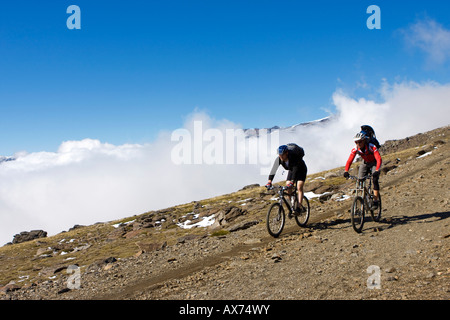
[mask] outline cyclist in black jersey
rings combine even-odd
[[[276,173],[279,166],[282,165],[284,169],[288,170],[288,173],[286,187],[293,187],[296,182],[297,184],[298,200],[301,205],[303,198],[304,191],[303,191],[307,173],[307,167],[303,159],[305,152],[304,154],[304,149],[293,143],[288,144],[280,146],[278,149],[278,156],[275,160],[266,185],[266,187],[271,187],[273,179]],[[303,208],[299,205],[298,208]]]

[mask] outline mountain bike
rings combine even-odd
[[[270,235],[276,238],[281,234],[285,224],[285,206],[287,209],[289,218],[295,217],[296,223],[301,227],[305,227],[308,221],[310,214],[310,206],[309,201],[306,196],[303,196],[303,202],[305,205],[300,205],[300,210],[295,210],[299,207],[296,184],[294,185],[292,194],[290,195],[284,192],[290,188],[278,186],[278,197],[277,202],[272,204],[267,213],[266,220],[267,229]],[[268,190],[274,189],[276,187],[270,186]],[[289,197],[287,200],[285,196]]]
[[[372,185],[372,181],[373,177],[371,173],[361,179],[355,176],[349,176],[350,179],[356,180],[356,188],[354,189],[356,193],[352,206],[351,211],[351,221],[353,229],[358,233],[361,233],[365,220],[365,214],[368,210],[372,218],[376,222],[380,221],[382,208],[381,203],[381,197],[379,194],[378,203],[378,207],[376,210],[373,205],[374,199],[374,195]]]

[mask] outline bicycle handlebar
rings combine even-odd
[[[268,187],[267,185],[266,188],[268,190],[272,190],[276,188],[282,189],[284,191],[292,188],[293,187],[280,186],[276,186],[276,187],[272,185],[273,186]]]
[[[360,177],[350,175],[348,178],[348,179],[357,180],[363,181],[369,178],[373,178],[371,177],[373,176],[372,173],[369,173],[369,174],[361,178],[358,178]]]

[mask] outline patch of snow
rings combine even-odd
[[[215,220],[214,217],[214,215],[210,215],[212,216],[205,217],[200,221],[194,224],[188,224],[192,221],[191,220],[187,220],[182,223],[178,223],[177,225],[182,228],[185,229],[190,229],[194,227],[205,227],[209,226],[213,224]],[[196,217],[194,215],[194,218],[196,218],[199,216],[197,214]]]
[[[315,193],[311,191],[312,192],[307,192],[303,194],[309,199],[315,198],[319,197],[323,195],[329,194],[331,192],[326,192],[322,194],[315,194]]]
[[[348,199],[351,197],[348,195],[343,195],[339,198],[335,199],[335,201],[343,201]]]
[[[130,223],[132,223],[136,220],[135,219],[124,223],[119,223],[111,225],[115,228],[117,228],[121,225],[126,225]],[[71,241],[74,240],[73,238]]]
[[[432,154],[431,150],[430,152],[428,152],[422,155],[417,157],[417,159],[425,157]]]

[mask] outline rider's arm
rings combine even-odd
[[[345,172],[348,172],[353,161],[356,155],[356,151],[358,151],[354,148],[355,149],[352,149],[351,153],[347,161],[345,168]]]
[[[269,175],[268,181],[269,180],[271,183],[277,171],[280,164],[280,159],[281,158],[277,157],[274,162],[273,166]]]
[[[377,165],[376,166],[376,171],[379,171],[381,167],[382,163],[382,159],[380,154],[376,147],[374,147],[373,153],[376,160]]]

